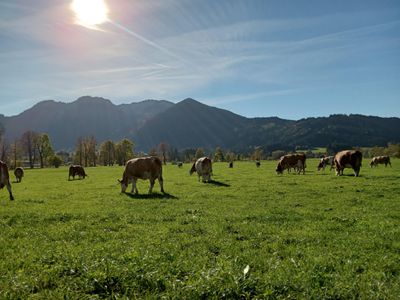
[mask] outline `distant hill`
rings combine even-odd
[[[45,132],[49,134],[56,149],[73,149],[77,139],[80,136],[94,135],[98,141],[103,141],[107,139],[118,140],[125,137],[132,137],[135,131],[147,121],[159,113],[175,104],[167,101],[162,101],[148,100],[136,103],[118,105],[114,105],[111,101],[103,98],[84,96],[71,103],[58,102],[51,100],[40,102],[31,108],[16,116],[6,117],[3,120],[6,131],[6,139],[13,140],[21,136],[23,132],[29,129],[39,132]]]
[[[208,149],[213,149],[218,146],[238,151],[246,151],[255,146],[261,146],[268,150],[282,149],[287,150],[297,147],[307,148],[324,147],[330,144],[353,146],[382,146],[390,142],[400,142],[400,119],[358,115],[332,115],[328,117],[307,118],[296,121],[281,119],[277,117],[255,118],[247,118],[222,109],[211,107],[189,98],[176,104],[163,100],[148,100],[136,103],[115,105],[109,100],[102,98],[85,96],[71,103],[64,103],[51,100],[40,102],[17,116],[7,117],[0,115],[0,121],[4,126],[7,139],[12,140],[21,136],[27,129],[49,133],[56,149],[73,149],[78,137],[83,136],[94,135],[99,143],[107,139],[116,141],[126,137],[134,140],[137,150],[147,151],[162,141],[179,149],[202,147]]]

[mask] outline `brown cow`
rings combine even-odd
[[[121,184],[121,192],[124,193],[131,182],[132,184],[132,189],[131,193],[138,193],[138,190],[136,184],[137,179],[150,180],[149,194],[151,193],[154,186],[155,180],[158,179],[162,193],[164,193],[163,185],[162,168],[162,164],[161,160],[157,157],[149,156],[151,157],[147,157],[135,158],[130,160],[126,163],[124,172],[122,180],[118,180]]]
[[[200,176],[202,176],[203,180],[201,181],[205,182],[209,182],[211,178],[212,172],[212,164],[211,160],[207,157],[201,157],[194,163],[193,164],[191,169],[189,173],[190,173],[191,176],[194,172],[197,172],[198,176],[198,181],[200,181]]]
[[[355,176],[358,177],[362,163],[362,154],[360,151],[356,150],[345,150],[337,153],[334,158],[334,161],[336,169],[336,175],[338,176],[343,175],[343,172],[344,168],[352,168],[354,171]]]
[[[370,168],[379,166],[377,165],[380,164],[385,164],[385,166],[386,168],[389,163],[390,167],[391,167],[390,157],[388,156],[376,156],[378,157],[373,157],[370,163]]]
[[[302,153],[294,153],[296,154],[291,154],[285,155],[281,157],[276,168],[276,173],[281,175],[286,168],[288,171],[288,173],[291,168],[293,168],[298,172],[296,173],[300,174],[302,170],[304,175],[305,174],[306,162],[306,155]]]
[[[0,160],[0,189],[1,189],[5,186],[6,186],[9,193],[10,200],[14,200],[14,198],[12,194],[11,185],[9,179],[9,175],[8,168],[6,164]]]
[[[85,172],[84,168],[82,166],[78,165],[71,165],[69,169],[69,176],[68,180],[70,180],[71,175],[74,180],[75,176],[79,176],[80,180],[81,178],[86,179],[84,178],[88,176]]]
[[[22,167],[18,167],[14,170],[14,174],[16,178],[16,182],[19,183],[22,181],[22,177],[24,176],[24,169]]]

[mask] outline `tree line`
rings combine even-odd
[[[0,126],[0,160],[4,161],[13,169],[20,166],[31,168],[58,167],[63,164],[79,164],[86,167],[95,166],[99,164],[112,166],[113,164],[124,165],[126,161],[134,157],[134,143],[127,138],[115,143],[110,140],[104,142],[98,146],[95,136],[80,137],[78,138],[73,152],[65,151],[61,151],[55,152],[50,137],[47,133],[40,133],[30,130],[24,132],[21,136],[10,143],[4,139],[4,131]]]
[[[237,153],[217,147],[213,150],[201,148],[193,148],[180,150],[163,142],[162,142],[150,149],[148,153],[140,152],[134,153],[134,142],[126,138],[116,142],[111,140],[107,140],[99,144],[94,136],[79,137],[76,142],[74,151],[61,151],[55,152],[50,137],[47,133],[40,133],[29,130],[23,133],[21,137],[8,144],[4,137],[4,130],[0,126],[0,160],[7,162],[11,169],[20,166],[32,168],[37,167],[59,167],[60,165],[77,164],[87,167],[101,165],[105,166],[124,165],[131,158],[149,155],[160,157],[164,164],[168,162],[192,162],[201,157],[207,156],[218,162],[231,162],[239,160],[247,160],[278,159],[283,155],[297,151],[280,150],[266,151],[262,146],[249,148],[248,153]],[[400,144],[388,144],[387,147],[358,148],[363,154],[365,158],[381,155],[387,155],[400,158]],[[310,150],[300,150],[306,153],[307,157],[320,157],[324,155],[334,154],[338,148],[340,150],[353,148],[348,146],[330,145],[322,152],[317,152]]]

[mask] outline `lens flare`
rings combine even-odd
[[[109,20],[108,15],[109,10],[104,0],[74,0],[71,4],[71,8],[75,15],[75,22],[78,24],[88,28],[95,29],[97,25],[99,25]]]

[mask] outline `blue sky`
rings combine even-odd
[[[96,31],[75,24],[69,1],[53,0],[0,0],[0,114],[15,115],[42,100],[52,99],[69,103],[84,95],[100,96],[112,100],[115,104],[135,102],[146,99],[164,99],[176,102],[188,97],[250,117],[259,116],[276,116],[292,119],[341,113],[357,113],[382,116],[400,116],[400,0],[357,1],[269,0],[108,0],[110,22],[104,23]]]

